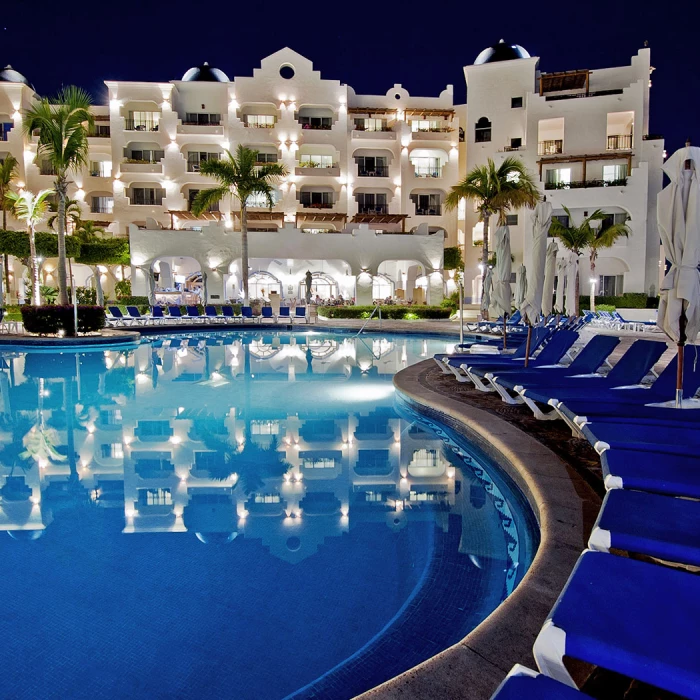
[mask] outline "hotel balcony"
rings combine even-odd
[[[139,159],[132,159],[128,158],[121,162],[120,168],[121,172],[126,173],[132,172],[137,173],[163,173],[163,167],[161,159],[156,159],[154,158],[149,160]]]
[[[555,140],[549,140],[538,142],[538,155],[542,156],[545,155],[555,155],[563,153],[563,140],[559,139]]]
[[[340,169],[339,165],[335,164],[331,167],[315,166],[299,166],[295,168],[295,176],[315,176],[336,177],[340,177]]]
[[[610,180],[594,179],[582,181],[578,181],[551,183],[544,183],[544,190],[560,190],[581,189],[605,187],[622,187],[627,185],[627,177],[615,180]]]
[[[372,167],[360,167],[358,164],[357,177],[389,177],[389,165],[376,165]]]
[[[611,135],[607,136],[607,151],[616,150],[631,150],[633,147],[633,134],[627,134],[625,135]]]
[[[450,127],[438,127],[429,129],[412,131],[411,134],[412,139],[417,140],[442,140],[451,139],[454,129]]]
[[[127,131],[150,132],[155,132],[159,131],[159,119],[135,119],[125,118],[124,123],[125,124],[124,129]]]
[[[304,202],[300,202],[303,209],[308,210],[332,210],[334,206],[334,202]]]
[[[443,169],[442,167],[414,167],[414,177],[419,178],[441,178]]]
[[[217,135],[222,136],[224,133],[224,126],[220,123],[210,123],[206,124],[194,122],[188,122],[184,121],[177,126],[177,134]]]
[[[396,132],[389,128],[385,130],[371,130],[353,129],[351,133],[351,138],[362,140],[372,140],[385,139],[396,140]]]

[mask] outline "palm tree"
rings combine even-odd
[[[67,199],[65,205],[65,210],[66,232],[74,232],[79,228],[82,223],[82,209],[78,200],[71,199]],[[55,213],[47,219],[48,226],[53,230],[58,219],[58,205],[52,202],[49,206],[50,211]]]
[[[89,163],[88,130],[94,126],[94,119],[90,111],[91,99],[88,93],[76,86],[69,86],[62,89],[54,99],[43,98],[27,111],[24,122],[25,133],[29,136],[38,130],[39,138],[37,155],[45,157],[51,164],[55,173],[55,191],[58,197],[58,262],[57,271],[59,291],[59,304],[68,304],[65,245],[67,192],[69,183],[68,174],[72,171],[76,171]]]
[[[11,190],[12,185],[18,174],[18,161],[13,155],[7,155],[4,160],[0,164],[0,205],[3,217],[2,226],[3,230],[7,230],[7,216],[8,204],[6,201],[6,196]],[[8,254],[4,254],[4,268],[5,282],[4,286],[0,283],[0,305],[4,307],[4,299],[5,289],[9,295],[10,290],[9,279],[9,258]]]
[[[621,237],[628,237],[630,230],[626,223],[610,225],[606,227],[596,225],[592,222],[603,222],[609,215],[599,209],[583,219],[579,225],[574,225],[571,212],[565,205],[563,208],[568,218],[568,222],[566,226],[558,219],[553,219],[550,230],[550,234],[558,238],[564,247],[579,257],[588,249],[590,257],[591,277],[595,277],[595,265],[600,250],[610,247]],[[575,295],[576,299],[576,313],[579,314],[579,303],[580,281],[577,271]]]
[[[474,202],[479,212],[479,219],[483,224],[483,238],[482,265],[485,270],[489,259],[489,231],[490,217],[495,214],[499,214],[499,222],[503,221],[508,211],[525,207],[534,208],[540,198],[534,177],[519,158],[507,157],[498,166],[489,157],[487,164],[474,167],[461,182],[451,188],[445,199],[445,205],[448,210],[457,208],[461,199],[465,199]],[[465,239],[465,262],[467,260]]]
[[[275,183],[287,174],[286,166],[278,163],[267,163],[263,165],[256,165],[257,151],[239,145],[234,156],[230,151],[226,151],[227,157],[220,160],[208,160],[201,163],[200,168],[201,174],[211,176],[220,183],[217,187],[200,191],[196,196],[192,205],[192,210],[196,217],[227,196],[231,195],[238,199],[241,206],[242,262],[242,278],[245,306],[249,302],[248,285],[249,274],[248,253],[247,209],[250,196],[261,195],[271,209],[274,204],[273,195]]]
[[[36,227],[45,217],[48,210],[48,197],[53,194],[52,190],[43,190],[35,195],[27,190],[23,190],[18,193],[10,191],[6,196],[11,203],[15,218],[26,222],[29,237],[30,249],[30,262],[32,274],[32,304],[38,306],[41,302],[40,293],[39,270],[36,247],[35,236]]]
[[[105,229],[101,227],[91,220],[80,220],[78,226],[74,232],[74,236],[79,239],[81,243],[91,243],[103,237],[105,233]],[[96,297],[96,303],[100,306],[104,305],[104,294],[101,282],[101,272],[98,265],[91,265],[95,281]]]

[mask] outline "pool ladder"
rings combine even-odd
[[[378,303],[374,308],[369,318],[367,318],[365,322],[357,333],[356,337],[360,335],[364,330],[366,326],[371,320],[376,312],[378,312],[379,322],[379,329],[381,330],[382,317],[381,314],[381,309]]]

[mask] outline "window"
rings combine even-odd
[[[612,165],[603,165],[603,179],[605,183],[620,183],[625,181],[628,173],[627,168],[627,164],[616,164]]]
[[[560,168],[558,169],[551,169],[546,171],[546,181],[545,179],[546,188],[553,189],[568,189],[568,186],[571,182],[571,168]]]
[[[164,150],[142,149],[133,149],[130,151],[126,150],[125,152],[126,160],[141,163],[148,163],[152,164],[159,163],[165,156]]]
[[[112,165],[111,161],[90,161],[90,175],[94,177],[111,177],[112,171]]]
[[[91,213],[106,214],[113,214],[114,201],[113,197],[109,196],[93,196],[91,200]]]
[[[625,224],[628,220],[629,216],[625,213],[616,213],[614,214],[608,214],[603,218],[601,222],[601,226],[600,230],[602,231],[611,226],[617,224]]]
[[[523,106],[523,98],[521,97],[512,97],[511,100],[511,108],[522,108]]]
[[[252,435],[279,435],[280,429],[280,422],[277,420],[270,420],[266,421],[262,420],[252,420],[250,424],[251,432]]]
[[[199,172],[200,170],[201,163],[211,160],[220,160],[222,155],[218,152],[188,152],[187,157],[187,168],[188,172]]]
[[[371,118],[354,118],[355,130],[362,131],[370,131],[374,132],[379,131],[388,131],[387,121],[383,119]]]
[[[275,163],[278,161],[278,157],[277,153],[264,153],[258,152],[256,159],[256,163]]]
[[[304,207],[319,208],[332,208],[333,204],[333,192],[328,192],[304,191],[300,193],[300,202]]]
[[[14,126],[14,122],[0,122],[0,141],[7,141],[8,135]]]
[[[333,167],[333,155],[301,155],[300,167],[321,168],[329,168]]]
[[[143,131],[158,131],[159,125],[160,113],[156,112],[136,111],[129,111],[129,117],[125,121],[125,126],[126,130]]]
[[[165,196],[165,190],[161,188],[132,188],[131,193],[129,198],[132,205],[162,205],[162,201]]]
[[[440,158],[434,157],[416,157],[411,159],[411,161],[414,167],[414,174],[416,177],[437,178],[441,177],[442,173],[442,167]]]
[[[384,156],[356,156],[355,158],[358,168],[358,176],[365,177],[388,177],[388,159]]]
[[[168,420],[153,420],[151,421],[139,421],[137,428],[139,437],[149,437],[153,436],[164,437],[168,437],[173,434]]]
[[[100,124],[96,124],[88,131],[88,136],[95,137],[99,137],[103,138],[110,137],[111,133],[110,125]]]
[[[298,121],[304,129],[319,129],[328,130],[332,128],[332,117],[321,117],[299,116]]]
[[[383,193],[358,193],[356,196],[356,200],[358,204],[358,213],[363,214],[387,214],[387,196]]]
[[[274,128],[276,119],[274,115],[245,115],[245,122],[247,127],[260,128]]]
[[[563,226],[566,228],[570,227],[569,226],[569,219],[568,215],[553,215],[552,218],[554,220],[558,220],[561,224]]]
[[[221,114],[211,113],[186,113],[186,118],[184,123],[190,125],[211,125],[216,126],[221,124]]]
[[[411,491],[409,495],[409,501],[416,502],[434,502],[439,500],[439,494],[434,492],[419,492]]]
[[[486,117],[482,117],[476,122],[475,129],[475,142],[479,143],[490,142],[491,140],[491,122]]]
[[[511,138],[510,141],[510,148],[512,149],[516,149],[521,147],[522,145],[522,138]]]
[[[201,190],[198,189],[190,189],[188,192],[188,211],[192,210],[194,200]],[[206,212],[219,212],[219,202],[213,202],[207,207]]]
[[[382,492],[366,491],[364,495],[365,502],[382,502],[384,499],[384,495]]]
[[[598,279],[599,284],[598,285],[597,294],[600,296],[618,296],[623,294],[624,275],[600,275]]]
[[[410,197],[416,208],[416,215],[424,215],[428,216],[433,215],[441,216],[441,198],[440,194],[411,194]]]
[[[512,214],[510,215],[506,215],[506,225],[510,226],[514,226],[518,225],[518,215],[516,214]]]
[[[442,131],[442,124],[441,120],[410,120],[411,132],[435,132]]]
[[[434,467],[438,466],[438,454],[436,449],[420,449],[413,451],[411,463],[411,467]]]
[[[256,492],[253,496],[253,503],[269,504],[273,504],[280,503],[281,499],[280,495],[276,494],[258,494]]]
[[[124,457],[123,448],[123,444],[119,442],[108,444],[101,444],[101,452],[102,458],[109,459],[121,459]]]
[[[331,469],[335,467],[335,458],[329,457],[314,457],[312,458],[305,458],[303,462],[303,467],[306,469]]]
[[[146,506],[169,506],[173,504],[171,490],[168,488],[151,488],[147,489],[138,489],[138,499],[139,505]]]
[[[247,206],[251,207],[264,208],[269,208],[269,203],[265,195],[261,193],[254,193],[248,197],[247,202]],[[273,205],[278,201],[278,194],[276,190],[271,193]]]
[[[100,411],[100,416],[99,420],[103,425],[107,425],[114,426],[122,424],[122,414],[121,409],[105,409]]]

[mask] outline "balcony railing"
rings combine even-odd
[[[144,132],[149,131],[154,132],[159,130],[159,122],[155,120],[143,119],[136,120],[127,118],[125,121],[125,130],[130,131],[142,131]]]
[[[416,206],[415,212],[417,216],[441,216],[442,208],[440,204],[435,206],[425,208]]]
[[[332,130],[332,123],[315,123],[299,121],[303,129],[320,130]]]
[[[633,141],[633,137],[632,133],[627,135],[611,135],[607,136],[607,150],[627,150],[632,149]]]
[[[414,176],[418,178],[442,178],[442,167],[414,167]]]
[[[110,130],[110,126],[102,125],[96,125],[95,128],[89,130],[87,135],[91,138],[110,138],[111,133]]]
[[[627,178],[620,178],[622,179],[610,180],[604,180],[598,179],[582,181],[578,181],[551,183],[545,183],[544,188],[547,190],[554,190],[577,189],[586,188],[609,187],[618,187],[627,185]]]
[[[388,215],[388,205],[384,204],[372,206],[361,206],[357,209],[359,214],[380,215]]]
[[[266,123],[252,122],[245,121],[244,123],[246,127],[251,128],[271,129],[277,126],[275,122],[270,123],[264,122]]]
[[[358,168],[358,177],[389,177],[389,165],[377,165],[372,168],[366,167]]]
[[[302,207],[310,209],[332,209],[334,203],[330,202],[319,202],[301,201]]]
[[[542,156],[545,155],[552,155],[561,154],[563,151],[563,140],[546,140],[538,143],[538,155]]]
[[[589,92],[557,95],[545,95],[546,101],[551,101],[590,97],[612,95],[623,94],[623,89],[611,89],[609,90],[605,90]]]
[[[379,128],[376,127],[368,128],[366,126],[355,124],[353,130],[357,131],[370,132],[390,132],[394,130],[386,125]]]

